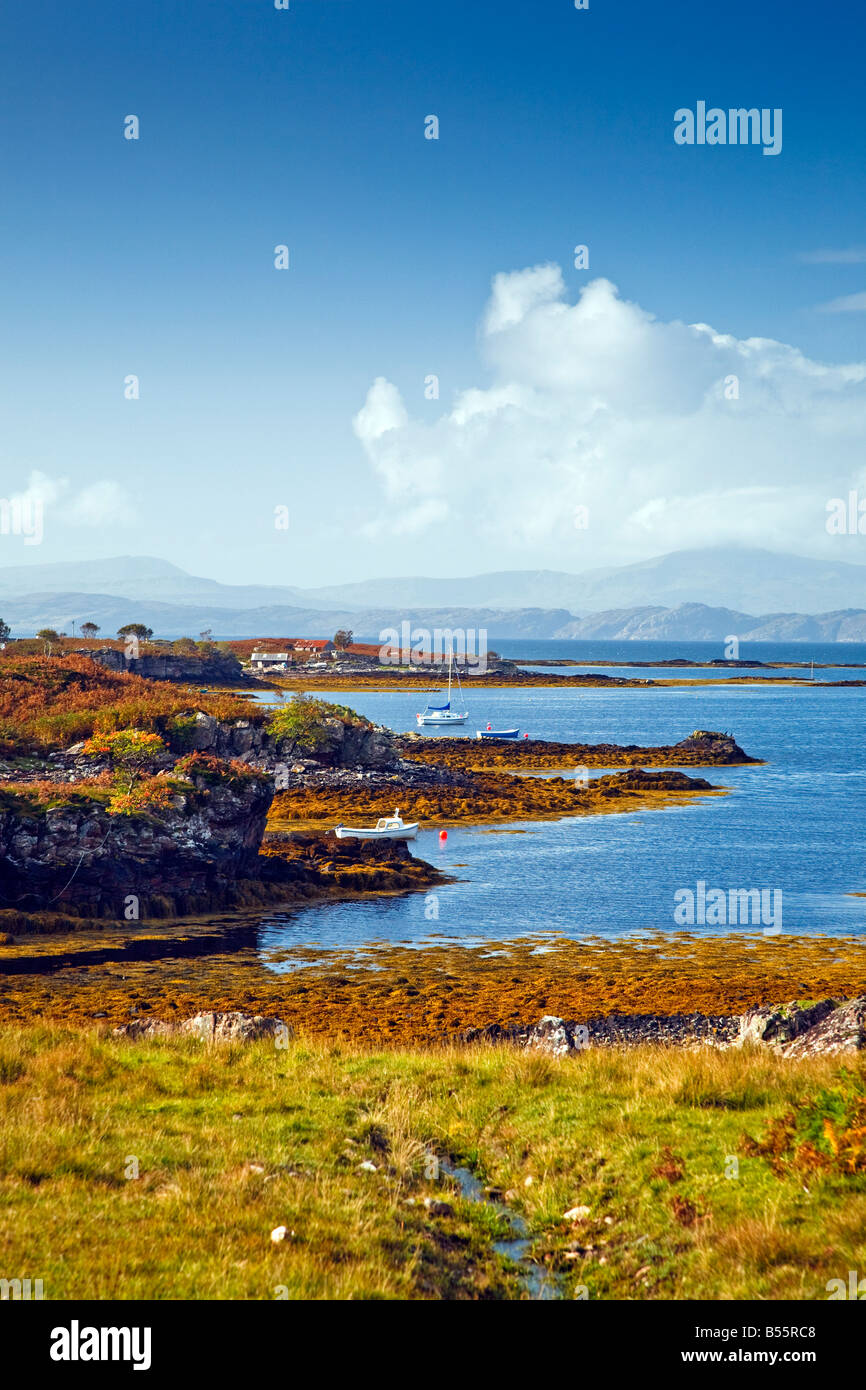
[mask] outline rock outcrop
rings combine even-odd
[[[839,1006],[827,1014],[811,1028],[797,1037],[782,1050],[787,1057],[799,1057],[817,1055],[849,1055],[866,1049],[866,995]]]
[[[558,1058],[599,1046],[649,1044],[707,1045],[722,1048],[741,1047],[745,1044],[766,1044],[783,1057],[854,1055],[866,1048],[866,995],[847,1002],[831,1000],[755,1008],[740,1016],[675,1015],[615,1015],[590,1020],[583,1025],[547,1014],[536,1025],[504,1028],[499,1025],[465,1031],[460,1040],[513,1043],[528,1051],[539,1051]]]
[[[811,1030],[840,1007],[837,1000],[827,999],[809,1004],[792,1003],[779,1006],[761,1006],[748,1011],[741,1019],[736,1045],[761,1042],[770,1044],[779,1049]]]
[[[291,1037],[293,1030],[277,1018],[232,1011],[228,1012],[204,1012],[180,1021],[172,1022],[156,1019],[138,1019],[113,1029],[115,1035],[137,1039],[164,1036],[191,1035],[209,1043],[259,1040],[264,1037],[273,1037],[281,1042]]]
[[[43,808],[24,798],[6,796],[0,804],[0,906],[21,911],[73,911],[93,917],[146,917],[150,899],[161,898],[183,905],[192,900],[213,898],[240,878],[254,875],[273,789],[267,778],[254,775],[205,786],[188,783],[188,789],[174,783],[171,805],[137,815],[112,815],[102,802],[71,791],[68,803]]]
[[[109,670],[134,674],[150,679],[194,683],[241,684],[244,679],[243,669],[237,657],[232,652],[215,652],[209,655],[200,655],[177,653],[154,654],[148,653],[129,658],[120,648],[102,648],[96,650],[82,649],[78,654],[90,657],[93,661]]]

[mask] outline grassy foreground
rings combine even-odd
[[[462,1201],[448,1178],[430,1178],[432,1155],[466,1164],[527,1219],[535,1257],[560,1277],[563,1296],[619,1299],[827,1298],[826,1281],[866,1267],[866,1170],[788,1163],[777,1140],[768,1159],[742,1139],[762,1139],[786,1112],[805,1113],[819,1144],[823,1113],[839,1117],[845,1088],[863,1091],[864,1073],[825,1058],[791,1063],[764,1051],[595,1050],[558,1061],[501,1047],[376,1051],[321,1040],[208,1046],[192,1038],[137,1041],[35,1024],[0,1033],[0,1277],[42,1278],[47,1298],[273,1299],[468,1298],[517,1299],[528,1296],[516,1269],[493,1249],[507,1231],[492,1207]],[[437,1216],[423,1205],[425,1196],[452,1208]],[[292,1233],[278,1245],[269,1236],[278,1225]],[[562,1219],[575,1206],[590,1211]]]

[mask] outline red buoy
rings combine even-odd
[[[440,831],[439,838],[440,842],[444,842],[448,839],[447,831],[443,829]]]
[[[488,731],[492,730],[492,726],[491,723],[488,723],[486,727]]]
[[[529,739],[529,737],[528,733],[524,733],[524,737],[525,739]]]

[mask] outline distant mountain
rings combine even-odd
[[[152,599],[165,603],[217,606],[221,608],[244,609],[281,604],[299,605],[308,609],[334,605],[321,604],[306,591],[289,586],[227,585],[213,580],[190,575],[171,563],[152,557],[119,557],[100,561],[82,561],[0,568],[0,604],[8,597],[50,593],[65,593],[124,596],[134,599]]]
[[[9,598],[0,595],[0,614],[10,625],[14,637],[29,636],[46,626],[71,635],[73,620],[77,631],[86,620],[97,623],[103,636],[112,637],[123,623],[139,622],[151,627],[157,637],[197,636],[202,631],[212,628],[215,638],[280,636],[305,637],[331,636],[340,628],[351,628],[357,637],[378,640],[380,632],[405,622],[428,629],[486,629],[489,644],[502,637],[546,638],[553,635],[573,621],[573,615],[566,610],[521,609],[509,610],[447,608],[423,609],[322,610],[284,605],[239,609],[122,599],[112,595],[60,592]]]
[[[73,620],[77,631],[86,620],[98,623],[102,636],[111,637],[124,622],[140,622],[152,628],[158,637],[195,636],[211,628],[216,639],[238,637],[298,637],[331,636],[340,627],[352,628],[357,638],[378,641],[385,628],[399,628],[403,621],[430,631],[453,629],[486,630],[488,646],[503,638],[722,641],[733,635],[743,641],[866,642],[866,610],[849,609],[815,615],[781,613],[756,616],[741,611],[688,603],[673,608],[651,605],[611,610],[578,618],[564,609],[421,608],[341,609],[326,610],[276,605],[241,610],[128,599],[109,594],[58,593],[36,594],[18,598],[0,598],[0,615],[11,625],[14,637],[30,636],[44,626],[72,635]]]
[[[596,612],[603,609],[649,604],[674,607],[683,603],[725,607],[751,614],[788,612],[811,613],[851,607],[866,607],[866,565],[816,559],[755,549],[714,548],[678,551],[628,566],[590,571],[575,577],[579,582],[569,603],[564,597],[558,601],[578,612]]]
[[[106,595],[199,608],[244,610],[283,607],[354,614],[356,628],[365,613],[399,609],[405,618],[408,609],[566,610],[572,617],[645,606],[669,608],[696,603],[751,614],[805,614],[866,607],[866,564],[820,560],[757,549],[716,548],[679,551],[626,566],[570,574],[551,570],[507,571],[460,578],[387,578],[307,589],[286,585],[230,585],[188,574],[173,564],[151,557],[119,557],[115,559],[0,568],[0,608],[11,598],[50,593]]]
[[[813,612],[866,604],[866,564],[819,560],[758,549],[719,548],[680,551],[622,567],[588,570],[576,575],[554,571],[509,571],[459,579],[411,578],[373,580],[310,590],[307,599],[349,606],[382,606],[400,602],[420,606],[450,603],[466,606],[517,607],[563,607],[578,615],[641,605],[675,606],[692,602],[752,613],[788,611]]]
[[[715,608],[700,604],[683,604],[671,609],[652,606],[612,610],[575,620],[559,630],[557,637],[580,639],[714,641],[722,643],[732,635],[741,641],[866,642],[866,611],[851,609],[814,615],[791,613],[768,614],[760,617],[726,608]]]

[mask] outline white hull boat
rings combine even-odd
[[[428,706],[423,713],[416,715],[417,722],[420,726],[433,727],[463,726],[467,721],[469,712],[462,714],[445,709],[438,709]]]
[[[335,829],[336,838],[373,839],[381,839],[407,841],[416,839],[419,823],[405,824],[399,814],[399,809],[396,809],[393,817],[381,817],[375,827],[347,827],[340,824]]]
[[[465,724],[469,717],[468,710],[451,710],[451,695],[453,660],[453,652],[449,652],[447,701],[441,705],[434,705],[428,704],[423,712],[416,714],[416,719],[419,726],[445,728],[460,726]],[[457,671],[457,683],[461,701],[463,701],[461,682]]]

